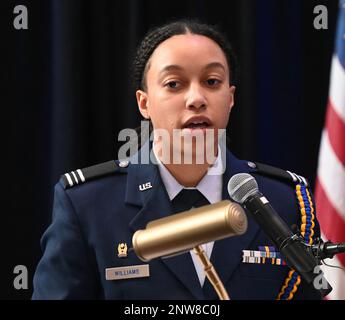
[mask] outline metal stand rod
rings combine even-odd
[[[226,290],[215,269],[205,253],[201,245],[197,245],[194,249],[195,252],[199,258],[204,267],[204,270],[207,277],[217,293],[220,300],[230,300],[229,296]]]

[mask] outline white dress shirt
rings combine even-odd
[[[195,188],[193,187],[185,187],[179,183],[163,164],[158,157],[155,151],[155,145],[153,142],[153,151],[156,158],[160,174],[165,187],[167,191],[169,197],[171,202],[175,198],[182,189],[196,189],[202,193],[211,204],[218,202],[222,200],[222,174],[217,174],[211,172],[217,165],[222,166],[221,153],[221,148],[218,147],[218,155],[213,165],[209,168],[208,172],[202,179]],[[202,265],[198,257],[195,252],[191,249],[190,253],[199,279],[200,285],[203,286],[206,276]],[[214,243],[214,241],[207,243],[202,245],[203,248],[209,259],[210,259]]]

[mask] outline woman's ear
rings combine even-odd
[[[230,93],[229,98],[230,96],[229,107],[229,112],[231,112],[232,108],[233,108],[235,99],[234,98],[236,87],[234,86],[230,86],[229,89]]]
[[[148,104],[148,100],[147,93],[141,90],[137,90],[136,93],[136,97],[139,110],[142,116],[146,119],[150,119]]]

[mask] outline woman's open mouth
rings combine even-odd
[[[194,116],[196,117],[192,117],[186,121],[182,127],[182,129],[187,129],[191,130],[191,131],[200,129],[204,131],[205,130],[211,128],[211,122],[207,117],[201,116]]]

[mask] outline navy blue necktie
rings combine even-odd
[[[209,201],[203,196],[201,192],[196,189],[182,189],[179,193],[172,201],[173,209],[174,207],[174,212],[177,213],[191,209],[193,207],[200,207],[209,204]]]

